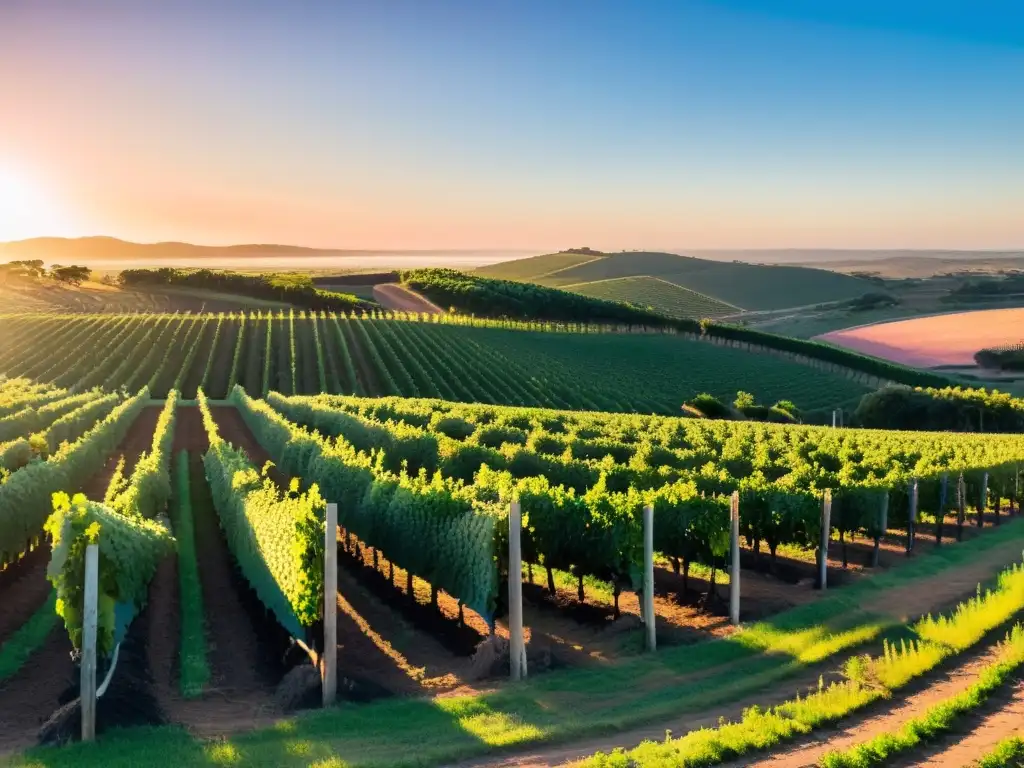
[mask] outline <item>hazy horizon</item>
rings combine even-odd
[[[0,260],[42,258],[47,266],[72,261],[103,271],[123,269],[127,266],[138,267],[174,266],[181,268],[273,269],[289,268],[313,270],[346,269],[399,269],[435,266],[469,269],[550,253],[556,250],[466,248],[462,249],[356,249],[334,248],[318,249],[292,243],[235,243],[224,245],[170,241],[142,243],[102,235],[70,239],[45,237],[0,243]],[[722,261],[736,260],[759,263],[822,266],[879,262],[898,259],[965,261],[1024,260],[1024,250],[850,249],[809,248],[769,249],[698,249],[674,248],[664,249],[665,253]],[[626,249],[626,253],[641,249]]]
[[[0,4],[0,240],[110,232],[134,241],[279,242],[361,250],[550,250],[584,243],[607,250],[832,248],[1011,249],[1024,241],[1024,146],[1019,138],[1024,107],[1024,7],[1004,0],[987,3],[983,13],[964,4],[739,0],[638,3],[530,1],[502,6],[445,0],[367,4],[297,2],[143,4],[119,0],[76,6],[49,0]]]

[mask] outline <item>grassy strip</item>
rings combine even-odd
[[[978,679],[970,688],[928,709],[921,717],[910,720],[896,733],[886,733],[846,750],[829,752],[821,760],[821,768],[866,768],[884,763],[895,756],[908,751],[937,736],[950,731],[962,717],[983,704],[993,692],[1006,683],[1016,669],[1024,663],[1024,629],[1018,624],[1010,632],[1001,647],[998,659],[983,670]]]
[[[55,610],[56,596],[52,591],[49,597],[21,628],[0,647],[0,682],[16,674],[30,657],[45,641],[57,622],[57,616]]]
[[[889,697],[891,693],[934,668],[944,660],[975,645],[989,632],[1008,621],[1024,607],[1024,566],[1014,566],[1001,574],[995,590],[974,597],[958,606],[952,614],[938,618],[926,617],[912,627],[916,639],[898,649],[886,643],[884,653],[878,657],[854,657],[846,666],[847,680],[820,687],[818,691],[802,699],[798,697],[766,711],[755,708],[746,711],[739,722],[691,732],[680,738],[642,744],[631,751],[617,750],[610,754],[599,753],[579,764],[588,768],[626,768],[661,765],[686,766],[706,766],[772,747],[822,725],[839,719],[875,701]],[[1016,627],[1008,640],[1009,647],[1019,650],[1024,661],[1024,634]],[[834,763],[838,766],[859,766],[863,763]]]
[[[977,764],[978,768],[1019,768],[1024,765],[1024,739],[1014,736],[1000,742],[995,748],[980,759]]]
[[[106,736],[98,744],[36,749],[12,760],[11,765],[89,768],[139,765],[158,752],[166,763],[180,766],[234,764],[257,766],[431,765],[491,753],[497,750],[566,740],[652,722],[689,712],[706,711],[767,688],[832,655],[875,636],[894,623],[860,611],[859,605],[889,590],[992,555],[993,549],[1016,547],[1024,527],[1024,519],[1016,519],[975,539],[926,554],[898,569],[877,575],[721,639],[662,650],[602,668],[557,671],[482,694],[431,699],[391,699],[363,705],[346,704],[281,720],[275,727],[206,742],[177,728],[136,729]],[[703,676],[681,680],[680,675],[696,673]]]
[[[207,660],[207,648],[204,627],[204,613],[202,593],[199,576],[190,495],[188,451],[181,451],[176,462],[175,489],[176,497],[172,506],[172,519],[178,544],[178,569],[180,589],[181,640],[180,655],[180,689],[184,698],[194,698],[201,695],[210,678],[210,671]]]

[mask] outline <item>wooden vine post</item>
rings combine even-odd
[[[982,485],[979,497],[977,501],[977,528],[983,528],[984,524],[984,516],[987,505],[989,478],[989,474],[986,470],[983,475]]]
[[[324,604],[323,623],[324,641],[323,656],[321,666],[323,707],[329,707],[335,703],[337,679],[337,524],[337,504],[329,503],[326,511],[325,532]]]
[[[1016,513],[1020,515],[1020,502],[1019,489],[1020,469],[1019,465],[1015,465],[1014,481],[1013,496],[1011,500],[1010,509],[1012,515],[1014,512],[1014,507],[1016,504]]]
[[[95,737],[97,693],[97,637],[98,615],[98,564],[99,550],[97,542],[87,545],[85,556],[83,618],[82,651],[80,670],[81,734],[82,741],[87,742],[93,741]]]
[[[958,492],[957,535],[957,542],[962,541],[966,512],[966,491],[963,473],[960,473],[958,480]]]
[[[733,625],[739,625],[740,621],[740,552],[739,529],[739,491],[734,491],[731,498],[730,519],[731,523],[730,540],[730,620]]]
[[[881,538],[887,530],[888,515],[889,497],[888,491],[883,491],[880,498],[879,516],[877,530],[874,540],[874,545],[872,557],[872,567],[875,568],[879,567],[880,561],[880,546]]]
[[[908,524],[908,529],[906,551],[908,557],[914,549],[918,509],[918,493],[919,489],[918,478],[914,477],[910,484]]]
[[[821,537],[819,545],[819,583],[820,589],[827,590],[827,572],[828,546],[830,539],[831,525],[832,494],[831,489],[826,489],[823,499],[821,519]]]
[[[527,675],[527,662],[523,628],[521,532],[522,528],[521,506],[519,501],[513,501],[510,506],[509,525],[509,551],[508,582],[510,650],[510,676],[513,681],[524,679]]]
[[[948,473],[943,473],[940,486],[940,493],[939,508],[936,515],[936,546],[941,545],[944,531],[944,520],[947,507],[948,491]]]
[[[644,551],[643,592],[643,605],[644,621],[646,628],[646,645],[648,651],[656,651],[656,621],[654,607],[654,557],[653,534],[653,506],[647,504],[643,510]]]

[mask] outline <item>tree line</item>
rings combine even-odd
[[[229,271],[216,271],[207,269],[191,270],[171,268],[131,269],[122,271],[119,276],[119,283],[125,287],[165,286],[192,288],[224,293],[231,293],[261,299],[283,302],[313,310],[338,311],[347,312],[362,309],[369,309],[376,306],[351,294],[323,290],[316,287],[309,275],[292,273],[275,273],[247,275]]]

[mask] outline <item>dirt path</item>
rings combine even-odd
[[[1019,539],[1011,539],[985,549],[985,557],[966,562],[925,579],[915,579],[908,583],[867,596],[861,604],[862,609],[891,616],[902,621],[925,614],[939,606],[947,604],[969,593],[1004,567],[1012,563],[1019,563],[1021,559],[1021,543]]]
[[[374,298],[384,307],[391,310],[432,314],[443,314],[444,310],[421,295],[400,284],[394,283],[374,285],[373,292]]]
[[[1024,736],[1024,680],[1018,675],[1016,682],[1005,696],[1003,690],[996,693],[985,708],[985,712],[969,733],[957,732],[946,737],[937,744],[898,765],[903,766],[937,768],[941,766],[969,766],[982,755],[992,750],[1000,741],[1015,735]]]
[[[609,752],[617,748],[631,749],[646,740],[664,740],[666,729],[677,736],[699,728],[716,727],[722,717],[733,722],[741,717],[744,709],[753,705],[764,707],[773,706],[792,697],[798,690],[816,688],[819,676],[838,673],[848,654],[840,654],[841,658],[828,660],[822,664],[811,667],[767,692],[763,691],[732,704],[702,715],[687,715],[615,734],[564,746],[542,747],[532,751],[504,756],[492,756],[460,764],[464,768],[472,766],[540,767],[570,762],[599,751]],[[948,569],[934,576],[915,580],[906,586],[878,593],[878,597],[860,604],[865,610],[884,611],[901,619],[948,609],[952,604],[973,594],[978,583],[988,580],[1007,565],[1020,560],[1019,540],[987,550],[984,562],[976,561]],[[968,686],[982,663],[979,657],[966,662],[961,669],[946,673],[942,677],[955,693],[955,685]],[[734,764],[732,768],[755,764],[749,759]],[[919,714],[923,699],[918,698],[918,711],[908,713],[907,718]]]
[[[782,751],[760,760],[745,760],[727,764],[724,768],[802,768],[815,766],[826,752],[848,749],[882,734],[895,732],[907,722],[922,715],[928,708],[962,692],[976,682],[981,671],[998,659],[1000,651],[993,643],[988,648],[936,678],[930,675],[916,684],[917,692],[902,698],[895,707],[891,702],[883,702],[865,715],[845,720],[844,727],[821,729],[810,738]],[[994,633],[993,642],[1001,637],[998,633]],[[944,765],[964,765],[964,763],[944,763]]]

